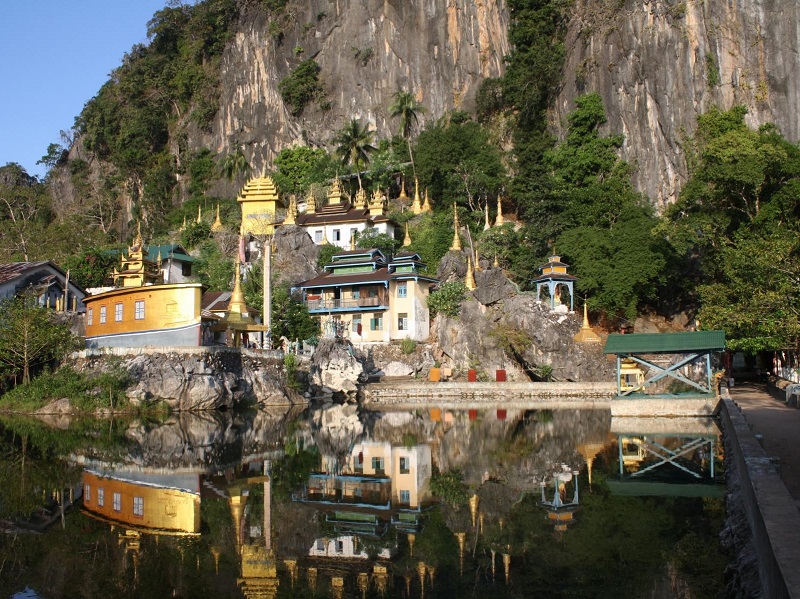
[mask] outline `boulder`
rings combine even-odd
[[[502,269],[498,268],[490,268],[490,269],[478,271],[474,273],[477,287],[473,293],[473,297],[479,302],[484,305],[491,305],[510,297],[518,292],[517,286],[510,281],[505,275]]]
[[[355,399],[359,384],[367,381],[366,356],[354,348],[353,344],[346,340],[330,338],[322,338],[318,344],[312,357],[309,376],[311,389],[314,394],[329,397],[335,395],[344,394],[349,399]]]

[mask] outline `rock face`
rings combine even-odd
[[[613,381],[612,364],[603,357],[601,344],[578,344],[573,339],[581,324],[579,316],[553,312],[528,292],[505,296],[489,306],[484,306],[473,296],[462,303],[458,319],[450,319],[438,314],[435,322],[436,334],[442,361],[451,364],[457,369],[472,368],[492,380],[496,369],[506,369],[509,380],[527,380],[537,367],[548,366],[552,371],[552,378],[557,381]]]
[[[366,364],[367,358],[362,352],[355,350],[352,344],[348,341],[330,338],[322,338],[319,343],[313,355],[309,376],[312,393],[317,396],[321,395],[329,398],[335,395],[344,394],[349,399],[354,400],[358,389],[358,384],[366,382],[368,375]]]
[[[235,351],[197,354],[163,353],[144,353],[123,359],[120,365],[136,383],[127,391],[128,398],[135,404],[162,400],[166,402],[173,411],[210,410],[237,405],[289,405],[304,404],[305,400],[285,385],[282,366],[279,361],[245,356]],[[78,365],[79,369],[101,371],[109,366],[104,358],[95,358]]]
[[[715,104],[724,110],[740,104],[748,106],[747,122],[753,127],[773,121],[790,141],[800,140],[800,63],[796,59],[800,38],[800,6],[797,2],[776,3],[771,0],[735,0],[727,2],[705,2],[666,0],[628,0],[622,3],[576,0],[566,40],[567,56],[562,87],[553,113],[553,125],[563,137],[566,114],[574,109],[574,98],[584,92],[597,92],[602,96],[608,117],[608,131],[625,134],[623,157],[639,168],[634,176],[636,185],[661,209],[674,200],[688,175],[681,140],[695,130],[697,116]]]
[[[209,134],[196,130],[190,133],[190,145],[224,153],[233,141],[244,145],[250,162],[257,170],[270,163],[279,150],[295,143],[327,144],[335,131],[351,118],[359,118],[384,137],[397,132],[398,123],[388,115],[394,92],[402,89],[412,92],[427,110],[420,120],[436,119],[450,109],[473,109],[477,89],[484,78],[500,76],[504,70],[503,57],[509,52],[508,31],[509,15],[504,0],[485,0],[478,2],[365,1],[344,0],[334,3],[320,0],[292,4],[291,19],[272,20],[259,6],[244,8],[238,29],[222,58],[220,110]],[[321,68],[320,77],[326,89],[323,101],[309,104],[298,118],[291,115],[281,97],[277,84],[303,60],[313,57]]]
[[[284,284],[293,285],[311,278],[317,274],[317,263],[320,250],[320,246],[315,244],[305,229],[295,226],[282,226],[277,228],[274,236],[273,269],[273,285],[279,285]]]

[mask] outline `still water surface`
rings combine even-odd
[[[162,422],[122,421],[43,422],[35,419],[3,419],[0,467],[0,514],[6,532],[0,538],[0,597],[336,597],[672,597],[688,587],[694,597],[720,597],[726,561],[717,544],[723,516],[722,459],[718,432],[712,420],[613,420],[604,410],[446,410],[434,408],[405,412],[367,412],[352,406],[329,406],[325,409],[179,415]]]

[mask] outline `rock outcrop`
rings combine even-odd
[[[349,341],[331,338],[322,338],[319,343],[313,355],[309,376],[313,396],[329,399],[335,396],[344,396],[349,400],[355,400],[359,384],[367,381],[369,374],[366,367],[367,357],[360,351],[355,349]]]
[[[178,350],[168,353],[149,352],[145,351],[123,358],[119,365],[135,383],[127,391],[127,396],[134,405],[163,401],[174,411],[184,411],[211,410],[239,405],[294,405],[305,404],[305,400],[285,384],[282,363],[278,360],[246,355],[235,350],[183,354]],[[102,371],[109,368],[109,361],[101,356],[77,361],[76,366],[83,371]]]

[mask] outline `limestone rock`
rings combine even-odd
[[[490,269],[479,271],[474,274],[477,286],[473,293],[473,297],[479,302],[484,305],[491,305],[510,297],[518,292],[518,287],[508,279],[500,268],[490,268]]]
[[[334,457],[338,460],[349,454],[350,450],[354,443],[358,441],[364,433],[365,429],[359,417],[357,404],[327,404],[315,411],[312,416],[312,425],[315,442],[323,456]]]
[[[313,277],[317,274],[317,263],[320,250],[320,246],[315,244],[304,228],[289,225],[277,228],[274,237],[275,250],[273,254],[273,271],[274,275],[273,284],[277,286],[283,284],[293,285]]]
[[[382,368],[383,376],[392,377],[410,376],[414,373],[414,369],[407,364],[397,361],[393,361]]]
[[[329,396],[336,394],[346,394],[350,399],[354,399],[360,383],[364,383],[368,378],[368,373],[366,369],[366,357],[362,352],[355,350],[352,344],[348,341],[339,339],[323,338],[319,343],[313,355],[310,370],[310,382],[313,393]]]

